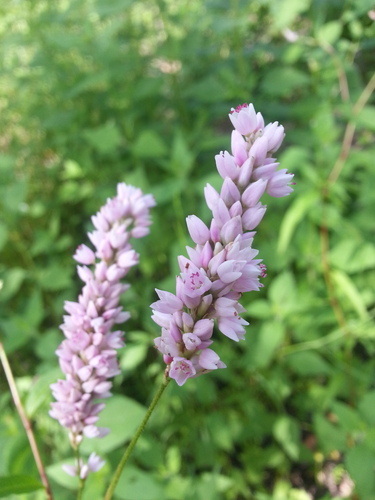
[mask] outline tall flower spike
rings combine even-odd
[[[124,332],[112,328],[117,324],[125,322],[130,316],[119,304],[121,294],[128,289],[128,285],[120,283],[131,268],[138,263],[138,255],[131,246],[131,238],[139,238],[148,234],[150,224],[149,209],[156,204],[152,195],[144,195],[140,189],[121,183],[117,187],[117,195],[106,203],[92,219],[95,230],[88,235],[96,251],[83,244],[79,246],[74,256],[75,260],[82,265],[76,268],[84,285],[77,302],[66,301],[64,307],[67,314],[61,327],[65,337],[56,352],[59,358],[60,366],[67,377],[50,386],[56,401],[51,404],[50,415],[68,429],[71,443],[74,448],[78,447],[84,436],[91,438],[105,436],[109,431],[96,425],[98,415],[105,405],[96,400],[110,397],[112,384],[110,379],[120,372],[115,351],[124,345]],[[89,458],[88,466],[77,462],[76,468],[68,468],[68,472],[76,471],[82,477],[95,470],[102,464],[97,456]]]
[[[205,189],[206,202],[212,213],[211,223],[207,225],[194,214],[187,218],[188,231],[195,244],[194,248],[187,247],[189,258],[179,256],[180,273],[176,280],[176,295],[156,289],[159,299],[151,305],[153,312],[153,320],[162,327],[161,335],[155,339],[155,346],[162,353],[171,377],[181,386],[189,379],[226,366],[211,348],[213,329],[215,320],[219,330],[230,339],[237,341],[244,339],[247,322],[239,315],[246,311],[239,302],[242,293],[259,289],[262,285],[258,279],[266,276],[266,268],[257,257],[258,252],[252,246],[255,229],[261,221],[267,209],[260,201],[265,193],[274,197],[288,196],[293,190],[290,186],[293,176],[286,169],[278,170],[278,164],[273,156],[280,146],[284,137],[284,128],[276,122],[264,125],[263,115],[256,113],[253,104],[243,104],[231,110],[229,117],[235,129],[232,133],[231,147],[232,153],[222,152],[215,157],[218,172],[224,181],[220,193],[208,184]]]

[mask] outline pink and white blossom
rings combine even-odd
[[[152,196],[143,194],[140,189],[121,183],[117,187],[117,196],[108,200],[96,215],[92,217],[94,231],[88,234],[95,250],[80,244],[73,258],[82,265],[77,266],[78,275],[84,284],[77,302],[66,301],[64,307],[66,312],[61,327],[65,337],[56,352],[65,377],[50,386],[55,400],[51,405],[50,415],[68,429],[71,443],[74,448],[78,447],[84,436],[89,438],[105,436],[110,430],[97,426],[98,416],[106,404],[97,400],[111,397],[112,378],[120,373],[116,350],[124,346],[124,332],[113,327],[124,322],[131,316],[119,306],[120,296],[130,287],[120,282],[138,262],[139,257],[130,244],[131,238],[138,238],[148,234],[150,223],[149,209],[156,204]],[[95,454],[90,456],[87,464],[64,467],[67,472],[76,475],[78,470],[82,480],[91,471],[99,470],[103,463]],[[166,298],[166,292],[161,292],[161,297]]]
[[[293,190],[291,186],[293,176],[285,169],[277,170],[279,165],[273,155],[279,148],[285,135],[283,126],[276,122],[265,125],[263,116],[256,112],[252,104],[244,104],[230,111],[229,117],[235,129],[231,137],[231,153],[224,151],[215,157],[217,170],[223,181],[220,193],[208,184],[204,191],[206,202],[213,215],[209,225],[194,215],[187,217],[187,226],[195,247],[187,247],[188,258],[179,255],[180,274],[176,279],[176,294],[157,290],[159,299],[151,305],[153,312],[152,318],[161,328],[161,335],[155,339],[155,346],[162,354],[171,377],[181,386],[188,379],[225,366],[211,346],[215,320],[218,329],[226,336],[237,342],[244,339],[248,322],[240,316],[246,311],[239,302],[243,293],[258,290],[263,286],[259,279],[266,276],[265,267],[257,257],[258,251],[251,247],[255,231],[266,213],[267,206],[260,201],[265,194],[275,197],[288,196]]]

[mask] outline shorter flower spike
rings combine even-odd
[[[291,186],[293,176],[284,169],[277,170],[279,165],[272,155],[279,149],[284,137],[284,128],[276,121],[265,126],[263,116],[256,112],[252,104],[243,104],[231,110],[229,117],[235,129],[232,133],[231,144],[232,154],[223,151],[215,157],[217,170],[223,181],[220,193],[208,184],[204,191],[207,206],[212,212],[212,222],[208,225],[193,214],[187,217],[187,226],[195,247],[186,247],[189,257],[179,256],[180,275],[176,279],[176,294],[156,290],[159,297],[151,306],[153,310],[152,318],[161,328],[161,335],[155,339],[155,346],[162,354],[171,376],[180,387],[188,379],[226,366],[211,347],[214,322],[224,335],[237,342],[245,338],[245,328],[249,323],[240,316],[246,310],[238,303],[242,293],[259,289],[263,286],[259,279],[266,276],[266,268],[257,257],[258,251],[252,248],[255,230],[265,215],[267,206],[260,202],[265,193],[274,197],[288,196],[293,190]]]
[[[106,404],[97,400],[110,397],[113,377],[120,373],[116,351],[124,345],[124,332],[114,329],[115,325],[125,322],[130,316],[119,304],[121,294],[127,290],[128,286],[120,282],[132,267],[138,263],[138,255],[131,246],[131,238],[138,238],[148,234],[150,223],[149,209],[155,205],[152,195],[144,195],[140,189],[121,183],[117,187],[117,195],[106,203],[92,219],[95,229],[89,236],[95,250],[81,244],[74,255],[75,260],[82,264],[76,269],[84,285],[77,302],[65,301],[66,314],[61,326],[65,339],[56,351],[65,377],[50,386],[56,401],[51,404],[50,415],[69,430],[70,442],[74,448],[78,448],[84,436],[89,438],[105,436],[110,430],[97,426],[98,416]],[[93,453],[86,464],[76,464],[75,469],[66,465],[65,470],[69,473],[79,470],[83,480],[90,471],[99,470],[103,462]]]

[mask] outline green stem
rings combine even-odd
[[[164,375],[163,381],[160,387],[150,405],[145,415],[145,416],[128,446],[124,454],[119,463],[110,483],[104,498],[104,500],[111,500],[113,494],[121,475],[122,471],[132,452],[151,415],[164,391],[171,379],[166,375]]]
[[[78,445],[74,450],[75,451],[75,455],[77,466],[77,474],[79,481],[79,485],[77,493],[77,497],[76,500],[80,500],[82,499],[83,491],[85,483],[85,479],[81,479],[81,465],[79,447]]]

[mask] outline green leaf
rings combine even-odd
[[[79,483],[77,477],[71,476],[65,472],[62,468],[63,465],[75,465],[75,461],[73,458],[69,458],[62,461],[56,462],[52,465],[47,467],[47,472],[48,476],[52,478],[57,483],[65,488],[72,490],[77,490]]]
[[[279,322],[268,321],[268,322],[263,323],[261,329],[253,334],[250,339],[249,350],[250,361],[256,368],[262,368],[268,365],[271,361],[276,351],[282,343],[284,339],[284,326]]]
[[[160,484],[154,479],[150,473],[147,473],[131,466],[127,466],[121,476],[115,491],[115,497],[124,500],[159,500],[165,497],[164,490]]]
[[[300,434],[299,427],[296,421],[290,417],[286,416],[281,416],[283,417],[278,418],[274,425],[273,432],[275,438],[280,444],[288,456],[293,460],[297,460],[299,456],[299,448]]]
[[[265,94],[274,97],[279,97],[292,95],[295,91],[306,87],[310,83],[310,79],[308,75],[295,67],[277,67],[268,72],[262,82],[262,89]],[[274,83],[277,82],[277,85]]]
[[[167,152],[167,149],[163,141],[160,137],[155,131],[151,130],[144,130],[137,138],[133,146],[132,147],[132,151],[135,156],[139,158],[160,158],[165,156]]]
[[[171,157],[169,165],[170,171],[175,173],[176,176],[181,177],[186,177],[190,171],[194,163],[194,155],[192,154],[192,150],[189,146],[184,136],[180,130],[175,135],[172,146]]]
[[[291,354],[286,357],[286,362],[289,367],[296,373],[302,376],[325,375],[329,375],[332,373],[332,369],[330,365],[322,358],[320,354],[310,351],[305,352],[298,352]]]
[[[249,305],[246,305],[245,307],[250,317],[258,318],[263,319],[267,319],[271,317],[272,315],[272,306],[267,300],[261,299],[258,300],[252,300]]]
[[[270,6],[273,12],[273,21],[274,25],[277,30],[281,30],[291,25],[295,19],[300,13],[305,11],[310,5],[310,0],[280,0],[277,2],[271,2]]]
[[[130,372],[133,370],[144,360],[149,349],[149,345],[145,343],[141,344],[136,345],[128,344],[121,357],[120,364],[121,369],[125,372]]]
[[[17,293],[21,286],[28,272],[21,268],[15,267],[14,268],[7,270],[4,276],[3,281],[0,278],[0,302],[5,302],[11,298]]]
[[[319,199],[318,195],[314,190],[296,199],[292,204],[286,213],[281,223],[277,248],[277,253],[282,254],[287,250],[294,232],[299,223],[302,221],[309,211],[311,207],[317,203]]]
[[[358,116],[356,117],[356,121],[358,125],[358,128],[363,128],[367,130],[375,131],[375,106],[370,106],[368,105],[363,108]]]
[[[360,498],[367,499],[373,498],[373,496],[375,489],[375,477],[374,473],[375,463],[375,453],[363,444],[360,444],[347,452],[345,462],[350,476],[355,483],[356,491]]]
[[[116,395],[105,401],[106,407],[101,413],[98,425],[101,427],[106,427],[110,429],[110,433],[106,436],[100,439],[85,439],[81,446],[82,451],[88,454],[94,451],[101,455],[119,447],[132,438],[136,429],[138,428],[146,412],[146,408],[130,398],[124,396]]]
[[[278,316],[283,317],[287,316],[290,312],[295,310],[296,298],[296,286],[293,274],[287,271],[282,273],[273,280],[269,288],[269,298],[272,303],[273,313]]]
[[[317,33],[316,37],[319,42],[325,44],[332,44],[336,42],[340,36],[342,30],[342,26],[341,22],[337,21],[332,21],[327,23],[320,27],[319,31]]]
[[[51,264],[41,269],[38,279],[40,286],[45,290],[49,291],[53,291],[62,290],[68,288],[71,282],[70,277],[70,273],[65,268],[58,264]]]
[[[359,402],[358,407],[360,413],[368,423],[368,424],[375,427],[375,390],[372,390],[363,395]]]
[[[369,319],[369,315],[365,306],[364,301],[359,291],[353,282],[346,273],[338,270],[332,270],[331,273],[332,279],[335,285],[337,290],[340,295],[347,297],[355,310],[357,311],[359,318],[365,321]]]
[[[68,180],[80,178],[84,177],[84,171],[82,168],[76,161],[67,159],[64,163],[64,169],[62,175],[63,180]]]
[[[356,409],[352,408],[348,405],[338,401],[334,401],[332,404],[332,409],[333,413],[337,416],[338,420],[338,424],[348,433],[353,433],[364,428],[364,423],[362,420],[360,415]]]
[[[320,446],[325,454],[329,454],[333,451],[343,451],[347,449],[346,437],[345,433],[342,432],[342,428],[336,425],[327,420],[324,416],[316,413],[313,417],[314,428],[318,438]]]
[[[109,122],[102,126],[98,127],[94,129],[86,129],[83,134],[88,143],[99,152],[105,154],[110,153],[116,150],[119,146],[122,140],[122,136],[118,128],[114,123]]]
[[[0,477],[0,497],[5,497],[12,494],[16,494],[29,493],[43,488],[43,485],[37,480],[34,477],[26,475],[14,475],[12,476],[4,476]]]
[[[24,204],[27,195],[28,183],[26,179],[20,179],[17,183],[11,184],[5,187],[1,186],[0,191],[0,203],[3,204],[4,208],[10,212],[18,212],[23,211],[28,206]]]
[[[58,378],[62,377],[61,369],[55,368],[40,376],[32,385],[28,392],[27,398],[25,404],[25,410],[28,416],[31,417],[35,414],[42,404],[51,399],[51,393],[50,384],[57,382]]]
[[[0,251],[4,247],[7,241],[8,237],[8,230],[5,224],[1,222],[0,223]]]

